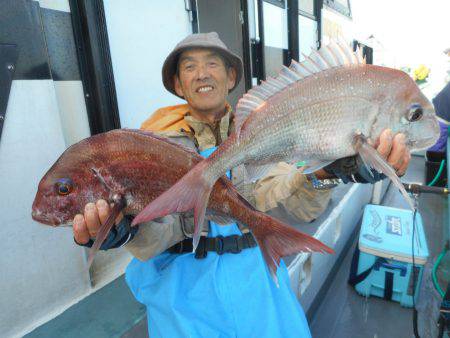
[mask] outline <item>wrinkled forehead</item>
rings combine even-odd
[[[213,49],[207,48],[194,48],[183,51],[178,58],[178,67],[184,63],[190,61],[197,62],[215,59],[220,60],[225,66],[226,62],[221,54]]]

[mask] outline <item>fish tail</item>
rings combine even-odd
[[[209,172],[205,170],[209,164],[206,159],[198,164],[192,169],[181,179],[169,189],[162,194],[144,208],[133,220],[132,226],[141,223],[145,222],[174,213],[181,212],[185,212],[194,209],[194,228],[193,243],[194,249],[197,247],[200,236],[200,231],[205,219],[205,214],[210,194],[214,185],[215,179],[208,179]]]
[[[274,281],[278,287],[278,282],[276,273],[282,257],[284,257],[301,252],[308,252],[335,253],[332,249],[313,237],[303,233],[292,227],[288,226],[272,217],[261,212],[256,211],[253,216],[253,223],[250,219],[248,225],[259,245],[261,251]]]

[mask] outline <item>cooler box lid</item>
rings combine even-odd
[[[386,258],[405,262],[412,263],[412,241],[413,211],[370,204],[365,207],[359,239],[359,249],[363,252]],[[421,215],[417,211],[416,218],[416,227],[414,237],[414,254],[415,264],[424,265],[429,254],[425,236],[423,228]]]

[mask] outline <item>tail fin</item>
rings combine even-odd
[[[210,183],[205,177],[204,170],[207,165],[207,161],[202,161],[192,169],[181,179],[174,185],[146,206],[133,220],[132,226],[144,222],[150,221],[156,218],[161,217],[178,212],[185,212],[194,209],[194,234],[193,241],[194,251],[198,244],[200,236],[200,228],[204,222],[206,209],[212,188],[215,182]]]
[[[281,258],[287,256],[301,252],[310,252],[335,253],[332,249],[313,237],[303,233],[290,226],[286,225],[272,217],[261,212],[255,211],[258,215],[254,215],[253,220],[249,219],[248,225],[259,245],[272,277],[276,284],[278,285],[276,273]]]

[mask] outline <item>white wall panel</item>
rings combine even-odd
[[[0,266],[2,273],[0,280],[0,336],[5,337],[15,336],[30,330],[62,311],[74,302],[90,292],[88,276],[84,268],[83,249],[74,245],[71,228],[53,228],[39,224],[31,219],[31,206],[36,193],[39,180],[64,150],[65,146],[54,88],[53,80],[25,81],[13,81],[2,137],[0,143]]]
[[[105,0],[104,2],[109,40],[120,115],[122,127],[136,128],[157,109],[164,106],[177,104],[185,102],[166,91],[162,84],[161,71],[162,65],[166,57],[177,43],[183,38],[192,32],[191,24],[185,6],[184,0],[159,1],[137,0],[130,1],[122,0]]]
[[[70,12],[69,0],[38,0],[41,8],[45,8],[62,11],[66,12]]]
[[[284,49],[288,49],[287,22],[287,10],[269,3],[263,1],[263,13],[264,17],[263,21],[264,29],[264,42],[265,46],[279,48]]]
[[[299,27],[299,44],[300,60],[304,60],[303,54],[308,56],[311,52],[311,48],[317,49],[317,21],[311,19],[301,15],[299,15],[298,21]]]
[[[84,97],[83,89],[81,81],[55,81],[54,84],[61,122],[61,125],[65,141],[67,147],[81,140],[90,136],[90,131],[89,124]]]

